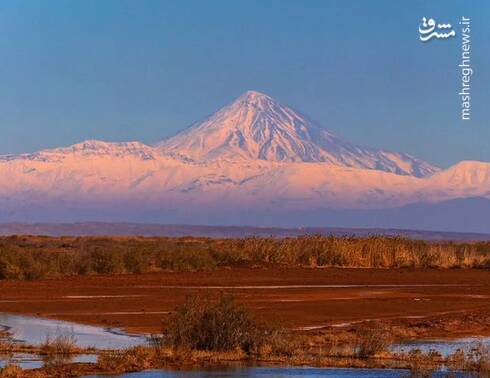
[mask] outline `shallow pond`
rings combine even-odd
[[[123,332],[118,329],[84,325],[77,323],[34,317],[0,313],[0,327],[10,332],[14,341],[23,342],[33,345],[37,345],[45,342],[48,337],[53,338],[60,335],[69,335],[74,337],[77,345],[84,348],[93,347],[100,349],[121,349],[147,343],[147,337],[140,335],[130,335]]]
[[[407,370],[383,369],[350,369],[328,368],[238,368],[240,369],[218,370],[182,371],[149,371],[124,374],[116,376],[123,378],[214,378],[233,378],[237,377],[260,378],[315,378],[319,377],[332,378],[396,378],[407,377],[409,373]],[[441,372],[433,375],[433,377],[443,377],[445,373]],[[469,377],[468,375],[458,374],[454,377],[463,378]],[[91,376],[85,378],[105,378],[102,376]]]
[[[33,345],[38,345],[44,342],[49,338],[53,338],[57,336],[71,336],[77,345],[84,348],[93,347],[100,349],[121,349],[147,343],[147,337],[140,335],[130,335],[115,329],[84,325],[76,323],[49,319],[0,313],[0,330],[8,331],[12,335],[7,339],[15,342]],[[31,369],[41,367],[44,363],[42,357],[34,354],[18,353],[14,353],[9,355],[0,355],[0,368],[9,363],[15,364],[26,369]],[[97,358],[96,354],[84,354],[71,357],[68,362],[96,362]]]
[[[98,349],[121,349],[147,343],[147,336],[127,334],[117,329],[85,325],[76,323],[28,316],[24,316],[0,313],[0,329],[7,330],[11,333],[14,341],[35,345],[45,342],[48,337],[53,338],[59,335],[72,335],[79,347],[94,347]],[[294,368],[272,368],[259,367],[255,368],[244,368],[228,370],[200,371],[150,371],[121,375],[121,377],[133,378],[146,378],[150,377],[170,378],[193,377],[199,378],[222,377],[288,377],[292,378],[297,377],[377,377],[381,378],[402,377],[407,375],[407,371],[383,369],[336,369]],[[400,352],[407,352],[413,349],[419,349],[425,352],[434,349],[445,355],[452,353],[459,349],[468,349],[477,341],[482,341],[490,347],[490,338],[467,338],[450,341],[425,341],[394,345],[391,351]],[[43,365],[42,357],[34,355],[16,353],[8,356],[0,356],[0,367],[9,362],[14,363],[24,368],[35,368]],[[75,357],[70,361],[75,362],[96,362],[96,355],[88,354]]]
[[[490,337],[474,338],[476,337],[469,337],[453,340],[445,340],[423,341],[418,341],[402,344],[395,344],[390,348],[392,352],[408,352],[411,350],[418,349],[425,353],[429,352],[431,350],[437,350],[442,356],[447,356],[455,352],[460,349],[465,351],[471,349],[471,347],[480,342],[490,348]]]
[[[44,363],[43,357],[35,354],[19,353],[15,353],[8,355],[0,355],[0,368],[8,364],[14,364],[24,369],[33,369],[42,367]],[[69,363],[83,362],[86,363],[95,363],[97,359],[97,355],[93,354],[83,354],[64,359],[64,362]]]

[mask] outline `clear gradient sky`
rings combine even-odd
[[[193,1],[75,0],[1,0],[0,8],[0,154],[27,152],[75,143],[85,139],[98,139],[115,141],[136,140],[151,143],[170,135],[213,112],[248,89],[261,91],[305,113],[325,127],[357,143],[408,152],[445,167],[463,159],[490,160],[490,1],[452,1],[276,0]],[[461,38],[458,23],[461,16],[471,17],[472,64],[475,71],[472,82],[472,121],[460,121],[460,85]],[[456,25],[457,36],[449,40],[437,40],[424,44],[418,40],[418,26],[423,15]]]

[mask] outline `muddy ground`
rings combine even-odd
[[[315,330],[326,326],[347,327],[362,321],[380,319],[387,323],[410,326],[424,337],[455,337],[465,335],[490,335],[490,270],[462,269],[447,270],[371,269],[329,269],[272,268],[268,269],[221,269],[209,272],[183,273],[160,273],[135,275],[81,276],[50,280],[32,281],[0,281],[0,312],[34,315],[98,325],[120,327],[130,332],[161,332],[169,313],[190,294],[213,295],[222,291],[233,294],[238,302],[245,304],[260,318],[278,323],[292,329]]]

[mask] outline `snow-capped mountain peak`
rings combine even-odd
[[[253,90],[249,90],[244,93],[235,100],[236,103],[244,103],[249,105],[256,106],[264,110],[268,107],[272,105],[273,107],[276,102],[269,96],[263,93]]]
[[[0,219],[68,219],[93,219],[95,213],[103,219],[118,217],[128,220],[157,219],[174,222],[178,219],[195,222],[197,218],[206,223],[232,222],[245,223],[244,215],[252,213],[252,222],[283,221],[297,222],[295,214],[309,220],[330,212],[343,209],[369,211],[419,204],[423,205],[477,197],[490,198],[490,163],[471,161],[461,162],[443,171],[423,161],[406,154],[357,146],[329,132],[296,111],[259,92],[248,91],[212,116],[156,146],[151,146],[138,142],[111,142],[89,140],[69,146],[27,154],[0,156]],[[458,206],[451,214],[448,218],[460,219]],[[465,227],[468,218],[461,217],[460,223]]]
[[[206,161],[219,159],[234,160],[261,160],[291,162],[326,162],[340,166],[382,170],[399,174],[425,176],[435,173],[439,169],[410,155],[356,146],[321,127],[293,109],[280,103],[267,95],[256,91],[247,91],[231,103],[209,117],[172,137],[161,142],[157,146],[162,153],[176,154],[200,161]]]

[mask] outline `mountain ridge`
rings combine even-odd
[[[379,170],[404,175],[423,177],[429,176],[440,171],[438,167],[407,154],[355,145],[319,126],[303,115],[264,94],[254,91],[247,91],[235,100],[204,120],[154,145],[148,145],[138,141],[122,142],[110,142],[98,140],[87,140],[65,147],[46,149],[39,152],[0,156],[0,161],[20,159],[29,160],[50,161],[63,158],[69,155],[87,156],[92,155],[130,155],[139,156],[144,159],[154,159],[156,155],[172,156],[186,161],[206,162],[214,160],[256,160],[284,162],[327,163],[343,167]]]
[[[286,215],[306,219],[320,209],[335,214],[338,210],[357,211],[356,217],[361,217],[364,211],[395,208],[416,204],[427,207],[440,202],[474,197],[490,198],[490,162],[463,161],[445,170],[441,170],[408,155],[356,146],[321,128],[290,108],[279,104],[267,96],[255,92],[247,93],[218,112],[174,137],[153,146],[138,142],[111,142],[88,140],[66,147],[49,149],[29,154],[0,156],[0,220],[62,219],[92,220],[95,216],[110,221],[112,217],[126,220],[139,219],[171,222],[175,218],[187,222],[197,217],[212,223],[214,218],[237,224],[247,213],[258,215],[253,220],[275,216],[280,223]],[[206,131],[202,140],[193,145],[189,135],[202,129]],[[229,138],[229,131],[243,130],[245,145],[238,139]],[[204,142],[211,137],[211,145]],[[212,137],[217,130],[219,138]]]
[[[163,153],[173,153],[193,159],[202,161],[219,159],[242,160],[258,160],[297,162],[323,162],[348,167],[382,170],[399,174],[413,175],[418,177],[427,176],[437,172],[439,168],[405,153],[400,153],[355,145],[321,127],[304,115],[262,93],[254,91],[247,91],[235,100],[204,120],[196,123],[179,133],[156,144]]]
[[[0,236],[23,235],[50,236],[54,237],[75,236],[116,236],[161,237],[209,237],[232,238],[256,236],[263,237],[292,237],[305,235],[360,236],[367,236],[376,235],[405,237],[420,240],[439,241],[443,240],[456,241],[485,241],[490,240],[490,234],[481,233],[433,231],[409,229],[379,228],[353,228],[331,227],[295,227],[239,226],[180,224],[155,224],[133,223],[99,222],[77,222],[73,223],[0,223]]]

